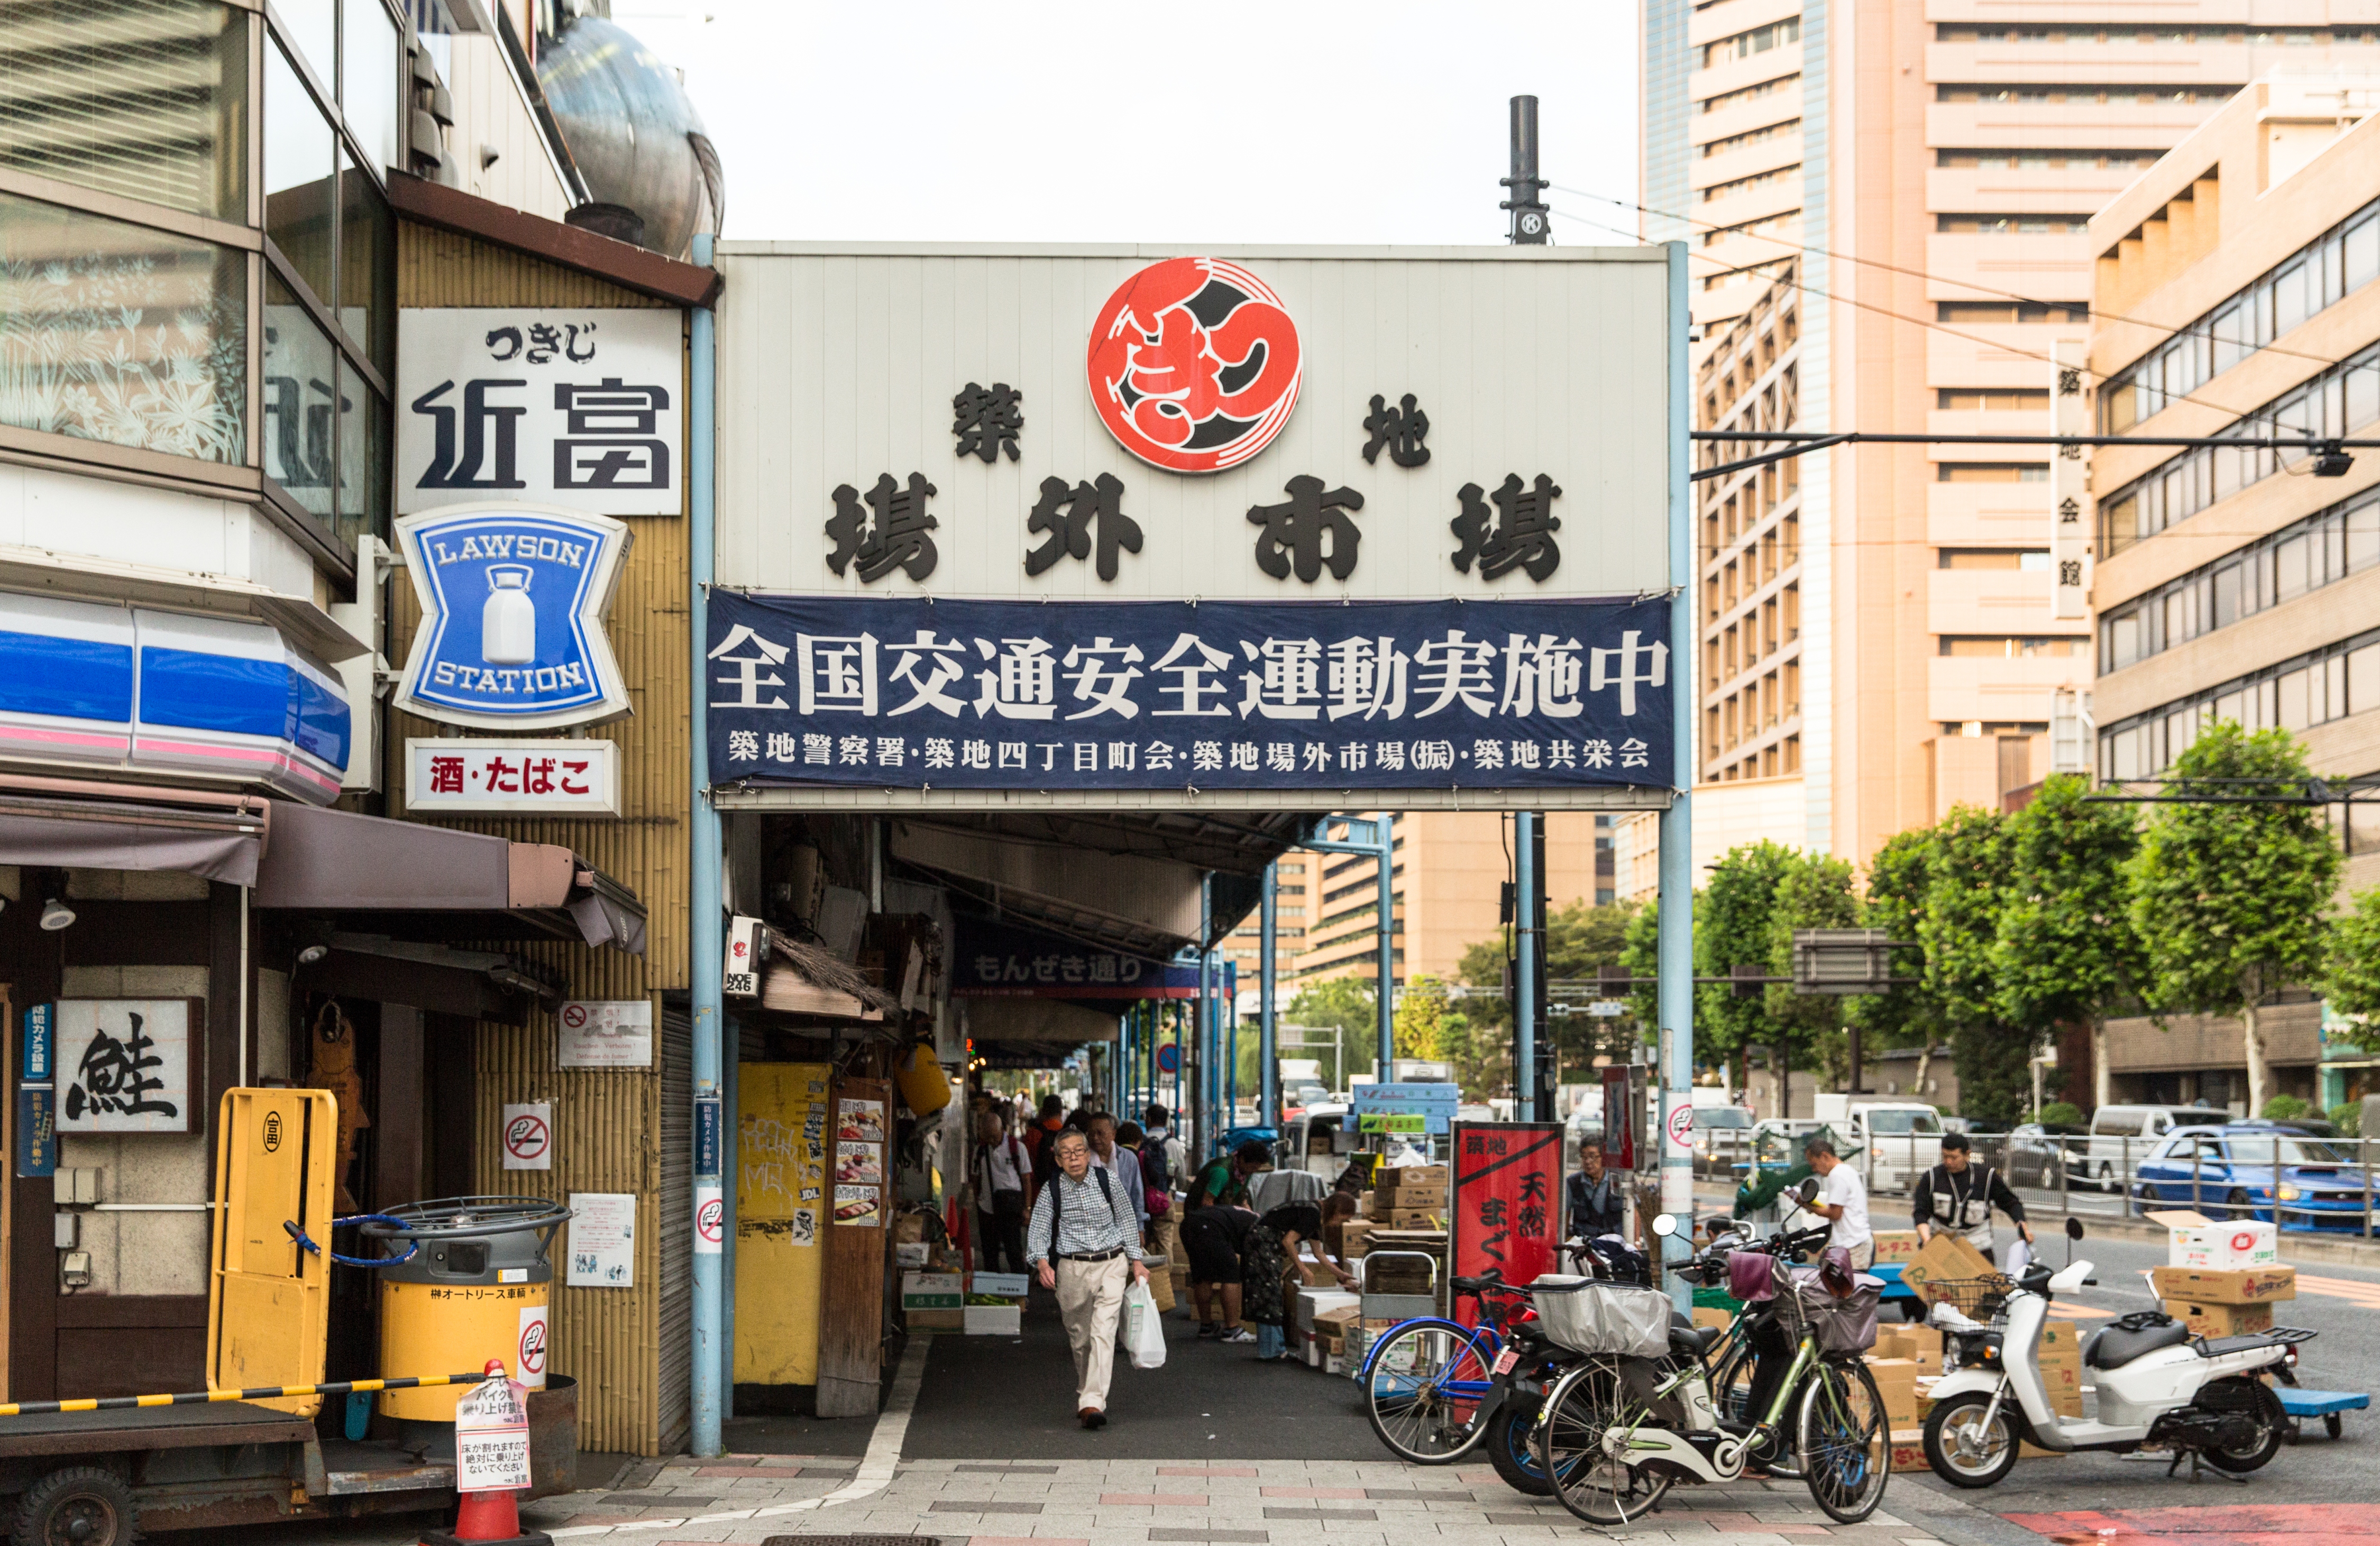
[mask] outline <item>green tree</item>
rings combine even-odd
[[[2158,805],[2146,822],[2131,865],[2131,914],[2148,962],[2150,999],[2169,1010],[2233,1017],[2240,1022],[2252,1110],[2262,1110],[2272,1083],[2261,1009],[2281,988],[2319,981],[2327,963],[2328,917],[2342,860],[2319,806],[2184,802]],[[2282,730],[2249,732],[2231,721],[2216,721],[2204,729],[2170,769],[2168,793],[2226,796],[2299,786],[2309,774],[2302,747]]]
[[[1768,972],[1779,888],[1797,862],[1794,851],[1766,839],[1732,849],[1713,867],[1708,885],[1696,900],[1694,965],[1697,976],[1727,976],[1740,964]],[[1791,1069],[1807,1059],[1807,1027],[1797,1021],[1778,1021],[1769,1012],[1767,994],[1740,997],[1725,984],[1700,986],[1696,994],[1697,1047],[1706,1031],[1713,1053],[1743,1057],[1752,1046],[1765,1046],[1777,1075],[1779,1112],[1789,1110]]]
[[[1856,927],[1862,907],[1853,887],[1853,870],[1849,862],[1815,853],[1793,853],[1779,877],[1774,894],[1766,965],[1769,975],[1791,978],[1793,969],[1793,933],[1799,929]],[[1771,1025],[1791,1028],[1800,1043],[1815,1051],[1831,1083],[1844,1088],[1849,1067],[1847,1038],[1842,1034],[1846,1000],[1832,996],[1795,994],[1790,982],[1768,984],[1764,1006]]]
[[[1370,981],[1350,977],[1327,979],[1302,986],[1281,1017],[1281,1023],[1307,1027],[1327,1027],[1335,1030],[1335,1046],[1325,1049],[1326,1075],[1337,1089],[1346,1088],[1350,1075],[1376,1071],[1378,1026],[1376,997]]]
[[[1581,901],[1549,910],[1547,927],[1548,983],[1587,984],[1548,991],[1557,1003],[1594,995],[1592,984],[1601,967],[1625,965],[1626,942],[1642,911],[1633,903],[1595,905]],[[1513,1006],[1502,995],[1512,931],[1505,927],[1493,938],[1467,947],[1455,971],[1459,980],[1468,986],[1495,990],[1496,995],[1463,1000],[1469,1033],[1484,1057],[1489,1038],[1500,1038],[1508,1050],[1514,1034]],[[1557,1080],[1578,1078],[1599,1052],[1626,1059],[1642,1033],[1633,1015],[1606,1021],[1575,1013],[1547,1016],[1537,1031],[1554,1037]]]
[[[2031,1103],[2028,1069],[2034,1044],[2000,1013],[1995,947],[2009,898],[2010,840],[2006,819],[1996,812],[1960,806],[1936,827],[1924,909],[1916,936],[1925,950],[1925,982],[1949,1026],[1960,1076],[1962,1115],[1992,1121],[2012,1123]]]
[[[2095,1107],[2110,1100],[2105,1021],[2115,1005],[2140,1000],[2148,968],[2129,905],[2129,865],[2138,847],[2138,827],[2129,805],[2087,800],[2088,779],[2065,773],[2051,777],[2025,807],[2006,820],[2010,876],[1992,955],[1998,976],[1999,1012],[2037,1044],[2049,1039],[2060,1022],[2088,1023],[2091,1034]]]
[[[1929,1077],[1933,1050],[1948,1033],[1939,1002],[1925,982],[1919,952],[1901,949],[1888,958],[1893,975],[1910,980],[1887,993],[1852,999],[1849,1012],[1870,1042],[1885,1046],[1920,1048],[1912,1092],[1923,1091]],[[1892,940],[1917,942],[1928,896],[1936,835],[1932,827],[1903,831],[1888,839],[1871,859],[1861,920],[1862,926],[1883,931]]]
[[[2333,1040],[2346,1039],[2370,1052],[2380,1044],[2380,887],[2358,894],[2350,910],[2332,924],[2321,985],[2329,1009],[2348,1018],[2351,1030],[2328,1032]]]
[[[1401,994],[1393,1013],[1393,1033],[1397,1056],[1402,1058],[1438,1059],[1447,1057],[1451,1049],[1445,1044],[1449,1009],[1442,980],[1432,974],[1421,974],[1410,980]]]

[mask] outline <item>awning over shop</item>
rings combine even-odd
[[[235,885],[255,884],[273,803],[253,796],[89,780],[0,775],[0,864],[42,867],[181,872]]]
[[[966,1006],[966,1027],[969,1039],[977,1045],[1038,1043],[1056,1052],[1053,1064],[1084,1044],[1112,1042],[1119,1039],[1119,1018],[1111,1013],[1062,1001],[1034,999],[973,999]]]
[[[328,913],[341,930],[410,938],[472,940],[561,938],[643,953],[645,913],[634,895],[563,848],[414,823],[283,803],[273,811],[272,837],[257,872],[255,904],[261,908]]]

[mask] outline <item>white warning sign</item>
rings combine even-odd
[[[501,1376],[485,1381],[460,1397],[456,1409],[456,1488],[459,1492],[525,1490],[530,1486],[529,1434],[523,1386]]]

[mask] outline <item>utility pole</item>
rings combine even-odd
[[[1508,241],[1514,245],[1547,245],[1549,240],[1549,211],[1538,196],[1549,185],[1538,175],[1538,138],[1537,100],[1534,95],[1513,96],[1510,102],[1511,175],[1499,180],[1512,194],[1499,207],[1512,213]]]

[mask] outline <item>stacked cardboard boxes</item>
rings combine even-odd
[[[1874,1232],[1875,1255],[1874,1262],[1878,1264],[1905,1264],[1916,1256],[1920,1249],[1920,1241],[1915,1229],[1906,1230],[1881,1230]]]
[[[909,1330],[965,1330],[962,1274],[913,1271],[903,1273],[901,1282],[901,1310]]]
[[[1930,1285],[1975,1279],[1996,1274],[1998,1270],[1961,1237],[1937,1232],[1927,1244],[1906,1259],[1902,1265],[1901,1280],[1922,1302],[1930,1302],[1943,1296],[1928,1290]]]
[[[1443,1226],[1449,1202],[1450,1172],[1444,1165],[1386,1168],[1377,1178],[1370,1216],[1376,1227],[1393,1229],[1434,1229]]]
[[[2170,1227],[2168,1265],[2151,1270],[2152,1282],[2167,1313],[2182,1322],[2193,1336],[2221,1337],[2269,1331],[2274,1323],[2272,1303],[2296,1298],[2295,1267],[2279,1263],[2275,1226],[2252,1221],[2212,1221],[2192,1211],[2165,1211],[2146,1215]]]
[[[2079,1419],[2083,1415],[2082,1392],[2083,1379],[2077,1327],[2074,1323],[2052,1317],[2044,1323],[2038,1345],[2038,1366],[2052,1409],[2059,1416]]]
[[[1352,1343],[1357,1347],[1356,1357],[1360,1357],[1362,1315],[1360,1306],[1341,1305],[1317,1310],[1314,1319],[1315,1335],[1322,1356],[1322,1366],[1327,1373],[1347,1372]]]

